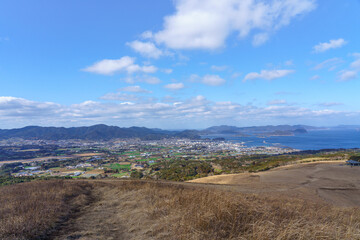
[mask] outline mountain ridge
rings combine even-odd
[[[138,127],[134,126],[126,128],[115,126],[110,126],[103,124],[98,124],[92,126],[70,127],[53,127],[27,126],[22,128],[8,129],[0,129],[0,139],[18,138],[29,139],[60,140],[74,139],[95,140],[109,140],[119,138],[140,138],[144,140],[154,140],[168,138],[182,138],[199,139],[201,135],[218,134],[244,134],[248,133],[256,135],[281,135],[285,136],[289,134],[302,134],[307,133],[308,130],[321,129],[316,127],[304,125],[272,125],[262,126],[240,127],[224,125],[214,126],[201,130],[192,130],[190,129],[178,131],[174,130],[166,130],[155,128]]]
[[[146,140],[152,140],[173,137],[177,137],[177,134],[181,134],[181,132],[177,132],[158,129],[153,129],[142,127],[135,127],[123,128],[115,126],[108,126],[104,124],[95,125],[86,127],[72,127],[68,128],[62,127],[51,127],[29,126],[23,128],[0,130],[0,139],[16,138],[17,137],[27,139],[61,140],[72,139],[97,140],[109,140],[117,138],[140,138]],[[184,137],[194,138],[198,136],[191,136],[184,133]]]

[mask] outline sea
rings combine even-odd
[[[346,149],[356,148],[360,148],[360,129],[347,129],[345,130],[312,130],[307,133],[303,134],[297,134],[293,136],[276,136],[260,137],[252,135],[246,136],[246,137],[233,134],[219,134],[205,135],[201,138],[223,138],[228,141],[239,143],[243,143],[245,147],[264,146],[289,147],[294,149],[305,150],[335,149],[343,148]]]

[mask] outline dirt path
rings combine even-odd
[[[175,230],[166,230],[162,229],[170,219],[165,218],[161,221],[153,216],[152,212],[157,211],[158,206],[153,205],[151,195],[158,196],[157,190],[149,188],[136,188],[127,189],[122,187],[119,180],[104,179],[106,180],[88,181],[94,186],[90,196],[90,200],[87,205],[82,207],[66,222],[59,227],[59,231],[48,238],[60,240],[67,239],[93,240],[98,239],[171,239],[171,233]],[[319,163],[315,164],[307,164],[296,167],[283,168],[255,174],[236,174],[204,178],[191,182],[166,182],[166,184],[183,186],[218,190],[226,192],[254,193],[263,196],[279,197],[284,196],[292,198],[303,199],[320,203],[326,202],[336,206],[360,206],[360,167],[352,168],[340,164]]]
[[[117,206],[119,201],[112,201],[109,197],[107,193],[108,188],[104,186],[105,187],[95,187],[92,193],[92,201],[88,205],[84,206],[65,223],[61,226],[59,231],[48,239],[55,239],[59,240],[68,239],[92,240],[99,239],[110,239],[108,240],[126,239],[125,229],[120,222],[114,220],[114,216],[118,211]]]
[[[66,222],[60,226],[58,231],[47,239],[65,240],[69,239],[90,240],[100,240],[105,239],[109,240],[130,239],[153,239],[152,236],[157,233],[153,229],[158,229],[160,222],[149,219],[148,211],[151,206],[148,201],[147,191],[126,189],[120,187],[119,180],[115,181],[108,181],[89,181],[94,186],[92,194],[92,200],[88,205],[84,206]],[[171,239],[166,237],[163,239]]]

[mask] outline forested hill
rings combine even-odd
[[[109,126],[101,124],[87,127],[73,127],[69,128],[59,127],[46,127],[32,126],[16,129],[0,130],[0,139],[18,138],[29,139],[59,140],[74,139],[99,140],[107,140],[119,138],[140,138],[146,140],[150,140],[174,137],[195,138],[199,137],[196,132],[188,131],[169,131],[158,129],[153,129],[142,127],[121,128],[116,126]]]
[[[68,128],[62,127],[50,127],[28,126],[23,128],[13,129],[0,129],[0,139],[18,138],[29,139],[57,140],[76,139],[99,140],[107,140],[119,138],[140,138],[144,140],[152,140],[175,137],[182,138],[198,139],[201,135],[216,134],[250,134],[277,135],[300,134],[305,133],[309,130],[320,129],[312,126],[300,125],[256,126],[252,127],[239,127],[223,125],[221,126],[215,126],[202,130],[193,130],[173,131],[158,129],[154,129],[142,127],[135,127],[123,128],[115,126],[109,126],[102,124],[86,127],[72,127]]]

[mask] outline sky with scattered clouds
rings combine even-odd
[[[1,0],[0,8],[0,128],[15,128],[29,125],[52,126],[81,126],[101,123],[123,127],[136,126],[154,127],[166,129],[199,129],[222,124],[241,126],[289,124],[305,124],[319,126],[330,126],[342,124],[360,124],[360,98],[358,92],[360,88],[360,0],[354,0],[174,0],[150,1],[144,0],[122,1],[76,0],[51,1],[35,0]]]

